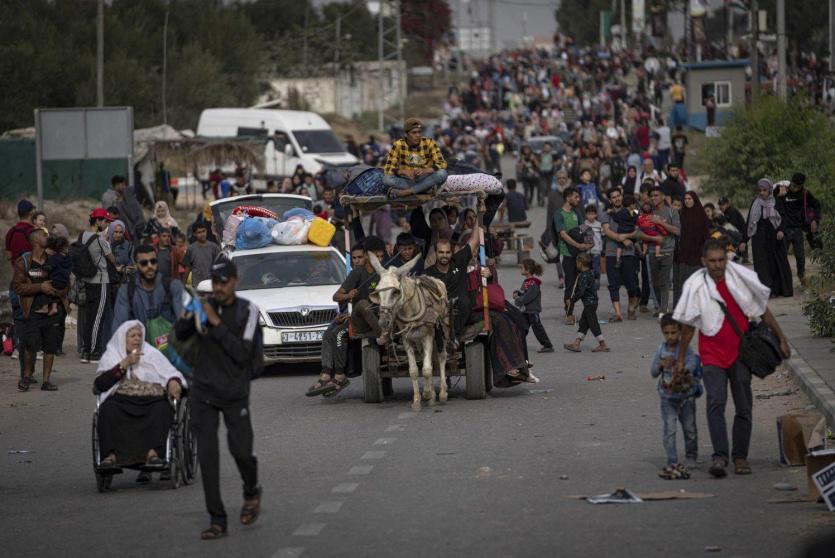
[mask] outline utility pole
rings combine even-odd
[[[622,47],[624,51],[627,50],[628,42],[628,33],[626,25],[626,17],[625,0],[620,0],[620,17],[621,33]]]
[[[786,31],[785,8],[785,0],[777,0],[777,35],[778,65],[777,88],[779,98],[786,102],[787,99],[786,62]]]
[[[385,59],[384,46],[384,35],[385,35],[383,10],[384,4],[384,0],[379,1],[378,26],[378,58],[379,62],[378,71],[379,84],[378,91],[379,98],[378,115],[378,129],[382,132],[384,128],[385,97],[384,64]]]
[[[733,40],[734,35],[733,31],[734,21],[734,13],[730,3],[726,3],[725,9],[727,17],[726,22],[726,53],[729,57],[732,51],[734,39]]]
[[[162,83],[162,107],[163,123],[167,125],[167,33],[169,17],[169,10],[170,6],[169,2],[166,2],[166,9],[164,17],[163,36],[163,60]]]
[[[103,84],[104,60],[104,0],[98,0],[97,13],[97,66],[96,70],[97,84],[97,107],[104,107],[104,88]]]
[[[752,103],[758,99],[760,91],[759,72],[758,33],[759,35],[759,17],[758,0],[751,0],[751,5],[749,17],[751,32],[751,97]]]
[[[397,69],[396,69],[398,76],[397,82],[398,94],[398,98],[399,120],[401,124],[405,125],[405,109],[404,105],[405,93],[405,84],[403,79],[402,66],[402,42],[401,19],[401,4],[400,0],[394,0],[395,18],[395,33]]]
[[[335,33],[334,69],[335,104],[334,109],[337,114],[341,114],[340,109],[340,61],[341,23],[342,15],[340,14],[336,18]]]
[[[303,46],[303,51],[302,55],[303,61],[303,75],[306,77],[308,74],[308,44],[309,22],[309,5],[307,2],[305,5],[304,23]]]

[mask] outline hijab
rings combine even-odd
[[[697,266],[701,265],[702,248],[709,234],[710,223],[699,197],[693,190],[685,192],[684,197],[691,196],[694,202],[693,207],[689,208],[684,204],[680,211],[680,220],[681,228],[676,262]]]
[[[138,363],[128,368],[128,374],[144,382],[156,383],[166,387],[169,380],[173,378],[179,379],[183,386],[187,388],[187,382],[183,376],[168,360],[162,353],[147,342],[143,341],[142,355]],[[130,320],[121,324],[108,342],[107,347],[97,367],[97,374],[107,373],[122,362],[127,357],[127,335],[130,330],[137,327],[141,329],[143,338],[145,338],[145,327],[139,320]],[[100,403],[118,389],[118,383],[106,392],[100,395]]]
[[[753,202],[749,212],[748,225],[748,237],[751,238],[756,234],[759,221],[764,218],[769,220],[774,228],[776,229],[781,225],[782,219],[776,208],[776,199],[773,193],[771,183],[768,179],[764,178],[758,182],[758,190],[766,190],[770,193],[766,199],[758,195]]]
[[[69,239],[69,234],[68,230],[66,226],[60,223],[56,223],[52,225],[50,234],[56,236],[62,237],[68,239]]]
[[[122,220],[113,220],[108,226],[106,233],[106,238],[109,243],[113,244],[113,234],[115,230],[116,226],[121,226],[123,230],[124,235],[123,239],[127,239],[127,228]]]
[[[165,201],[159,201],[155,204],[154,213],[154,218],[161,224],[163,228],[173,229],[174,228],[179,228],[176,220],[172,217],[168,206]],[[157,215],[157,210],[162,209],[164,210],[164,216],[160,218]]]
[[[621,183],[625,192],[633,193],[637,189],[638,171],[637,167],[633,166],[629,166],[627,170],[627,174],[623,178]],[[634,170],[636,173],[634,177],[630,177],[628,174],[628,170]]]

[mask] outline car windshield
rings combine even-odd
[[[278,252],[258,253],[233,257],[238,268],[239,282],[238,290],[268,289],[284,287],[306,286],[338,285],[343,282],[346,276],[345,264],[334,251],[295,251],[282,253]]]
[[[296,130],[292,132],[303,152],[308,154],[325,153],[343,153],[347,150],[340,142],[332,130],[327,129],[323,130]]]
[[[275,197],[257,195],[241,197],[239,202],[233,198],[227,202],[214,205],[212,208],[214,230],[216,234],[221,234],[223,229],[223,225],[237,206],[254,206],[267,209],[277,214],[279,218],[288,210],[294,208],[301,208],[312,209],[312,201],[308,199],[284,197],[285,196]]]

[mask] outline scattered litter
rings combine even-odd
[[[528,391],[532,394],[546,394],[551,392],[553,391],[552,387],[547,389],[531,389]]]
[[[619,370],[620,371],[616,371],[616,374],[622,374],[623,372]]]
[[[759,399],[761,400],[765,399],[769,399],[773,397],[777,397],[788,396],[793,394],[797,391],[793,389],[789,389],[784,391],[767,394],[759,394],[755,396],[755,399]]]
[[[717,546],[705,546],[704,550],[707,552],[719,552],[721,551],[721,547]]]
[[[797,487],[791,484],[784,482],[778,482],[773,485],[773,489],[780,491],[796,491]]]
[[[607,380],[605,375],[601,375],[599,376],[589,376],[585,379],[588,381],[603,381]]]
[[[563,474],[559,476],[560,480],[569,480],[569,476],[567,474]]]
[[[441,413],[444,411],[440,409],[435,409],[434,412],[437,413]]]
[[[20,449],[22,450],[10,450],[6,453],[11,454],[25,454],[32,453],[32,451],[30,450]]]
[[[605,494],[594,496],[590,496],[585,498],[589,503],[596,504],[601,504],[612,503],[616,504],[631,503],[641,503],[643,500],[625,488],[620,488],[609,494]]]
[[[805,503],[809,503],[810,501],[809,497],[805,495],[799,496],[794,496],[774,498],[768,499],[766,503],[773,504],[782,504]]]
[[[698,492],[689,492],[683,489],[678,490],[644,493],[629,493],[643,501],[687,500],[702,499],[714,497],[714,494]],[[587,500],[590,498],[597,498],[597,496],[579,495],[572,495],[565,498],[580,500]],[[617,489],[621,491],[626,489]]]
[[[601,320],[598,320],[601,325],[610,323],[609,322],[609,321],[605,319]]]
[[[479,468],[477,473],[476,478],[485,478],[491,475],[492,475],[492,469],[488,466],[484,466]]]

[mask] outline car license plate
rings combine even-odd
[[[282,332],[281,337],[282,343],[290,343],[313,342],[321,342],[323,337],[324,331],[301,331],[299,332]]]

